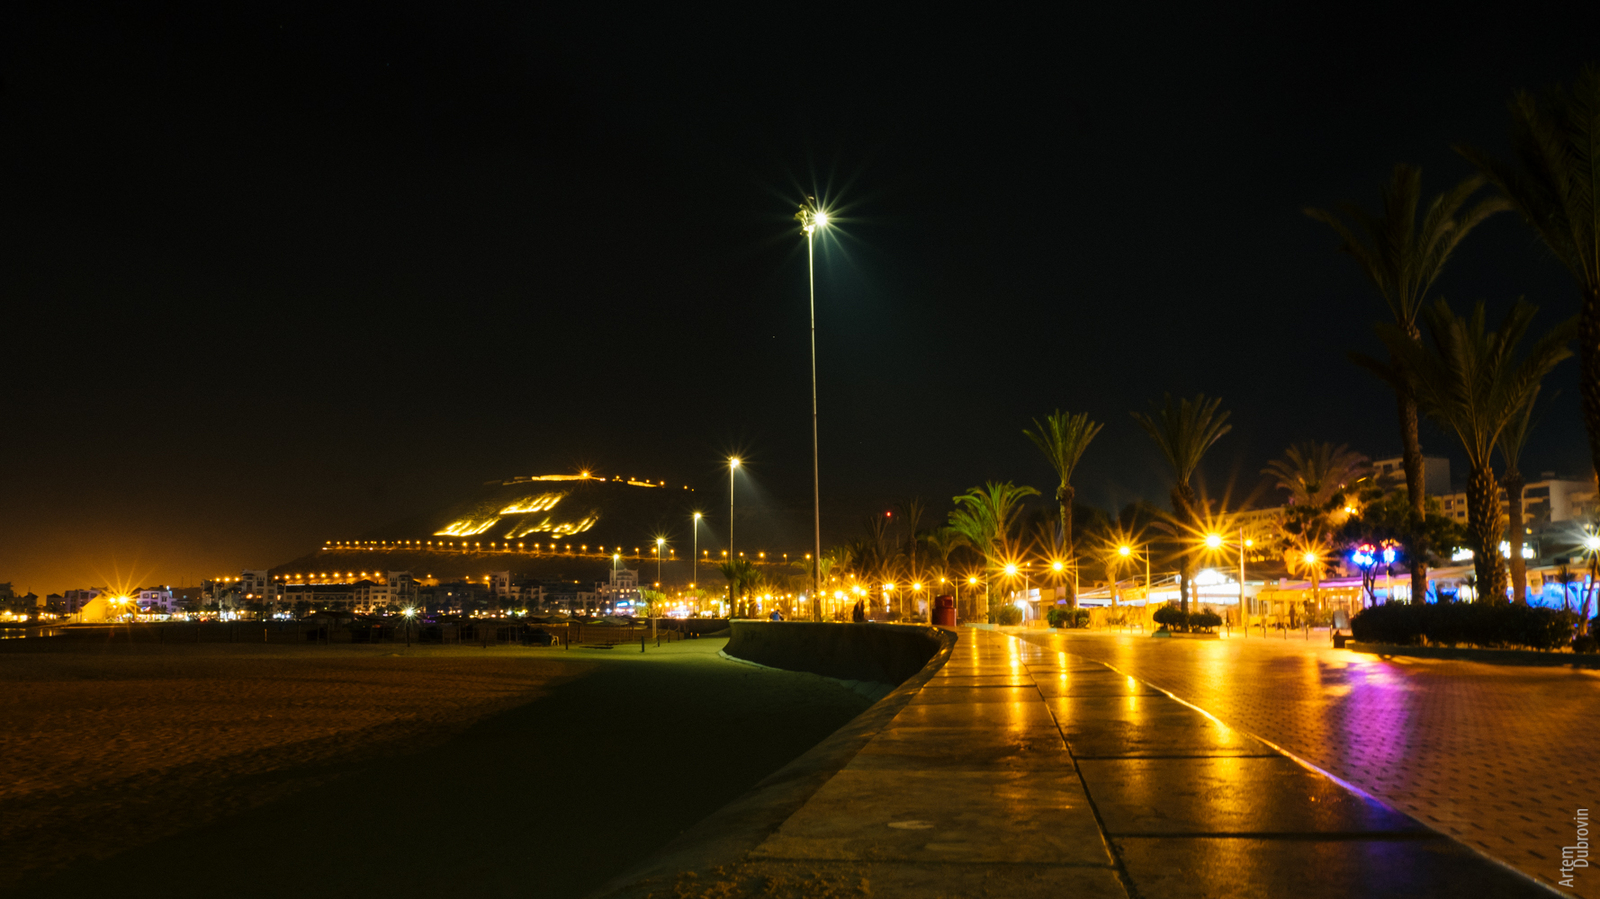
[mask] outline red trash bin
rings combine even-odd
[[[956,627],[956,615],[955,600],[953,596],[944,595],[936,598],[932,624],[951,627]]]

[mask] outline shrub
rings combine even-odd
[[[1190,614],[1188,623],[1191,628],[1215,628],[1222,626],[1222,617],[1216,612],[1207,608]]]
[[[1171,629],[1179,629],[1187,626],[1189,617],[1180,606],[1169,603],[1156,610],[1152,616],[1154,621]]]
[[[1574,653],[1587,654],[1600,652],[1600,643],[1593,635],[1583,635],[1573,639],[1571,646]]]
[[[1466,645],[1492,648],[1523,647],[1541,650],[1550,650],[1572,644],[1576,615],[1557,610],[1504,603],[1477,602],[1473,603],[1443,602],[1429,605],[1385,604],[1363,610],[1351,620],[1352,634],[1357,641],[1403,645],[1427,644],[1446,646]]]
[[[1090,616],[1088,609],[1068,609],[1064,607],[1052,607],[1047,612],[1046,617],[1052,627],[1061,628],[1085,628],[1089,626]]]
[[[1015,626],[1021,624],[1023,616],[1021,609],[1014,605],[1004,605],[994,612],[994,622],[1002,626]]]

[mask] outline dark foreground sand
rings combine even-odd
[[[744,666],[715,656],[724,640],[690,641],[650,652],[466,647],[196,645],[110,645],[21,640],[0,648],[0,892],[32,896],[550,896],[580,896],[799,755],[866,707],[868,701],[823,678]]]

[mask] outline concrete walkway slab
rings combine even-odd
[[[871,771],[843,770],[752,854],[754,858],[880,860],[943,862],[1109,865],[1110,860],[1083,787],[1076,777],[990,770]]]
[[[1234,899],[1241,896],[1290,897],[1297,899],[1415,899],[1419,897],[1510,897],[1551,895],[1510,870],[1489,863],[1454,841],[1333,840],[1124,838],[1113,841],[1138,896],[1166,899]]]
[[[1073,762],[1059,729],[1053,726],[1008,728],[936,727],[913,727],[893,726],[869,742],[855,758],[852,767],[877,770],[929,770],[946,768],[1007,771],[1021,769],[1047,772],[1073,769]]]
[[[1078,759],[1078,764],[1110,836],[1161,834],[1259,834],[1372,833],[1427,834],[1428,830],[1414,820],[1358,795],[1284,757],[1251,757]]]
[[[1056,864],[992,864],[873,862],[807,862],[761,861],[742,866],[743,883],[757,884],[761,895],[796,895],[811,899],[842,899],[869,896],[873,899],[944,899],[948,897],[994,897],[998,899],[1127,899],[1127,893],[1113,868],[1107,865],[1079,866]],[[747,893],[708,890],[694,895],[738,897]]]

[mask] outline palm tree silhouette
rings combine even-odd
[[[1035,430],[1024,429],[1023,433],[1039,448],[1060,479],[1055,495],[1060,507],[1060,544],[1072,557],[1072,565],[1077,565],[1072,529],[1072,508],[1075,492],[1071,484],[1072,473],[1088,446],[1103,426],[1090,420],[1087,413],[1072,415],[1058,410],[1045,417],[1044,422],[1034,419]],[[1077,609],[1077,599],[1073,585],[1067,586],[1068,608]]]
[[[1397,165],[1382,193],[1382,213],[1374,217],[1358,207],[1347,205],[1341,209],[1355,227],[1330,211],[1307,207],[1306,214],[1329,225],[1340,238],[1340,250],[1353,257],[1384,299],[1394,323],[1414,345],[1422,341],[1416,317],[1454,248],[1471,230],[1489,216],[1510,207],[1499,197],[1484,199],[1462,214],[1462,208],[1485,183],[1481,176],[1471,176],[1429,202],[1419,227],[1416,216],[1421,202],[1421,170],[1417,166]],[[1418,430],[1418,405],[1397,357],[1392,352],[1388,365],[1360,356],[1355,360],[1380,376],[1396,393],[1402,448],[1402,458],[1411,510],[1419,522],[1426,514],[1423,465]],[[1413,601],[1426,596],[1426,562],[1419,554],[1410,559]]]
[[[1469,318],[1459,317],[1442,298],[1424,310],[1431,338],[1426,344],[1414,343],[1407,332],[1387,322],[1378,331],[1391,353],[1400,358],[1422,411],[1458,436],[1469,460],[1468,501],[1468,530],[1480,594],[1503,602],[1506,595],[1505,569],[1498,560],[1502,529],[1498,487],[1491,465],[1491,455],[1502,433],[1537,395],[1543,377],[1572,352],[1566,346],[1575,334],[1575,321],[1568,319],[1537,340],[1524,354],[1517,351],[1538,308],[1519,299],[1497,331],[1488,331],[1484,303],[1476,304]]]
[[[1176,400],[1167,393],[1161,406],[1153,404],[1149,415],[1132,413],[1133,417],[1145,428],[1169,465],[1174,481],[1170,495],[1176,535],[1181,538],[1182,530],[1197,531],[1199,524],[1196,495],[1191,483],[1193,474],[1207,450],[1232,428],[1225,423],[1229,413],[1219,410],[1221,398],[1208,399],[1201,393],[1193,399]],[[1182,611],[1188,612],[1193,554],[1180,550],[1178,561]]]
[[[1526,92],[1517,95],[1512,104],[1511,139],[1515,163],[1499,160],[1471,147],[1457,147],[1458,151],[1478,168],[1530,225],[1577,282],[1581,296],[1578,330],[1580,394],[1593,467],[1600,472],[1600,208],[1595,199],[1600,186],[1600,70],[1591,64],[1581,71],[1570,91],[1555,87],[1542,101]]]

